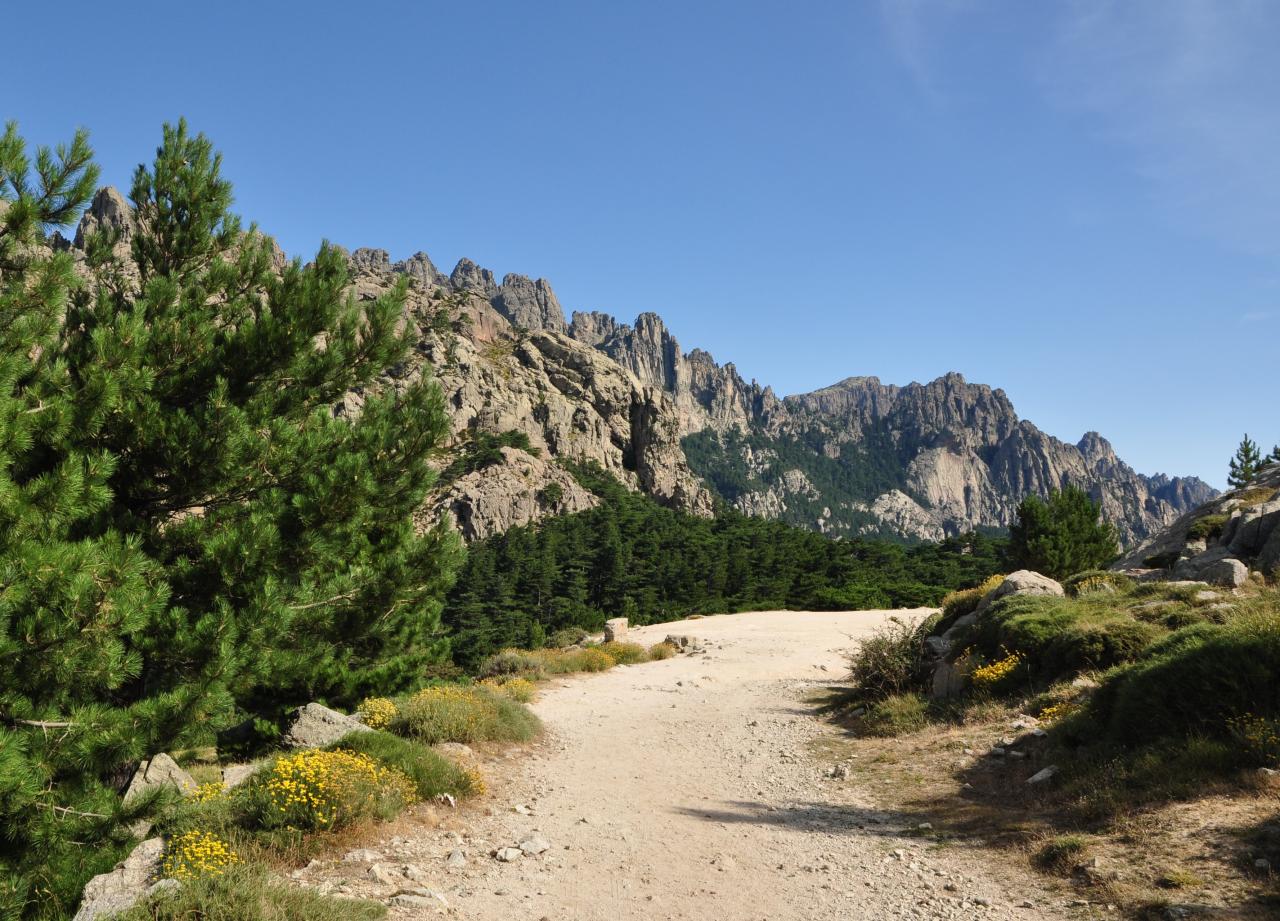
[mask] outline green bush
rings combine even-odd
[[[555,631],[550,635],[547,645],[552,648],[565,648],[579,644],[589,636],[588,631],[580,627],[567,627]]]
[[[367,755],[382,764],[400,771],[410,779],[420,800],[429,800],[441,794],[448,794],[460,798],[474,793],[474,775],[425,745],[381,731],[353,733],[330,746],[329,750],[342,749]]]
[[[975,629],[975,639],[981,651],[989,657],[1014,653],[1020,654],[1037,681],[1046,682],[1084,671],[1105,669],[1135,659],[1160,633],[1158,628],[1136,620],[1114,606],[1092,605],[1071,599],[1042,596],[1012,596],[996,603]]]
[[[1150,648],[1142,661],[1110,673],[1090,702],[1090,715],[1112,741],[1123,746],[1196,736],[1223,739],[1230,735],[1230,720],[1243,716],[1280,716],[1280,621],[1273,617],[1239,619],[1225,625],[1201,624],[1183,628]]]
[[[376,921],[386,916],[386,908],[379,903],[361,899],[328,897],[311,890],[272,879],[264,869],[238,865],[219,875],[186,881],[179,887],[164,890],[145,903],[113,917],[113,921]]]
[[[1087,840],[1081,835],[1061,835],[1048,841],[1038,849],[1034,857],[1035,864],[1045,871],[1064,875],[1070,873],[1084,860],[1087,853]]]
[[[1213,514],[1204,516],[1194,521],[1188,529],[1187,536],[1191,539],[1212,539],[1220,536],[1230,516],[1226,514]]]
[[[857,699],[864,701],[878,701],[907,691],[919,686],[921,680],[922,656],[922,643],[919,629],[893,616],[886,625],[862,641],[857,649],[849,658],[850,677],[854,685]]]
[[[927,699],[921,693],[894,694],[870,704],[865,714],[860,717],[858,727],[862,735],[892,737],[923,729],[929,722],[929,707]]]
[[[538,676],[542,675],[545,659],[533,650],[505,649],[485,659],[477,671],[477,677],[484,679],[520,675],[533,675]]]

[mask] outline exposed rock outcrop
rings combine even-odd
[[[1243,584],[1250,568],[1270,577],[1280,571],[1280,464],[1270,464],[1248,486],[1218,496],[1181,516],[1167,528],[1141,543],[1114,566],[1117,570],[1158,570],[1147,575],[1208,582],[1233,587]]]
[[[444,486],[423,514],[447,512],[471,539],[559,512],[582,510],[593,501],[561,468],[568,462],[595,462],[627,485],[673,507],[708,515],[712,496],[699,477],[713,478],[715,464],[735,466],[752,450],[760,462],[746,458],[751,482],[728,499],[748,514],[783,519],[836,536],[885,533],[925,539],[1011,523],[1021,498],[1074,484],[1091,491],[1128,545],[1142,541],[1215,493],[1196,478],[1143,477],[1121,462],[1104,438],[1089,432],[1074,446],[1047,435],[1018,417],[1004,392],[950,374],[926,384],[887,385],[872,377],[852,377],[821,390],[780,399],[766,386],[744,381],[732,364],[719,365],[705,350],[684,351],[657,313],[643,313],[630,325],[601,312],[575,312],[569,325],[548,281],[509,273],[499,284],[493,272],[465,258],[447,276],[422,252],[395,263],[384,250],[361,248],[349,253],[357,296],[375,297],[404,275],[412,279],[406,323],[415,324],[418,341],[412,359],[384,385],[400,387],[430,369],[445,389],[455,434],[523,432],[540,457],[518,458]],[[134,227],[129,203],[114,189],[102,189],[83,219],[72,248],[82,251],[89,232],[117,229],[124,248]],[[696,472],[690,469],[682,439],[702,432],[721,440],[705,443]],[[352,392],[338,411],[358,414],[364,395]],[[451,333],[437,323],[441,309],[450,311]],[[731,432],[750,436],[747,442],[726,439]]]

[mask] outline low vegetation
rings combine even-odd
[[[147,903],[114,917],[113,921],[255,921],[378,921],[386,916],[386,908],[378,903],[361,899],[329,897],[274,879],[261,867],[233,867],[223,874],[207,875],[185,881],[181,887],[163,891]]]
[[[1083,872],[1088,845],[1113,854],[1143,815],[1209,796],[1254,796],[1267,781],[1256,769],[1280,770],[1280,589],[1255,582],[1233,593],[1196,586],[1134,581],[1117,573],[1086,571],[1065,580],[1066,597],[1012,594],[991,602],[972,625],[954,630],[942,665],[934,656],[942,633],[977,605],[978,591],[954,593],[945,600],[942,614],[918,627],[894,622],[863,644],[850,660],[853,689],[841,705],[849,726],[860,737],[899,736],[914,739],[917,750],[929,750],[933,740],[959,738],[973,764],[939,752],[939,764],[957,769],[958,798],[951,808],[993,840],[1022,841],[1030,828],[1044,830],[1040,845],[1028,845],[1034,865],[1084,885],[1098,885],[1104,871]],[[1156,890],[1197,887],[1204,879],[1169,860],[1143,874],[1147,891],[1135,880],[1117,889],[1111,882],[1110,899],[1137,905]],[[961,684],[957,696],[937,696],[932,678],[938,668],[953,669]],[[1271,843],[1238,842],[1243,853],[1275,860],[1280,848]],[[1050,767],[1050,780],[1029,786],[1025,780]],[[917,777],[921,765],[915,760],[903,767]],[[994,739],[984,746],[972,741],[976,736]]]

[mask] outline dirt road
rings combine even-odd
[[[819,613],[767,612],[724,616],[633,630],[631,639],[652,644],[672,632],[694,636],[706,652],[554,682],[543,691],[535,708],[548,727],[549,739],[534,750],[488,769],[514,778],[495,791],[489,815],[477,815],[453,832],[436,831],[428,841],[404,841],[388,860],[421,859],[440,904],[393,907],[394,918],[430,917],[440,913],[478,921],[520,919],[561,921],[850,919],[943,918],[1062,918],[1061,900],[1039,894],[1027,873],[976,862],[974,855],[933,847],[894,815],[866,807],[854,782],[825,777],[829,765],[814,761],[807,744],[826,728],[802,701],[845,674],[844,654],[857,638],[875,629],[891,612]],[[490,854],[526,842],[545,852],[502,862]],[[444,869],[453,850],[466,855],[465,865]]]

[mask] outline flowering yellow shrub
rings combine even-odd
[[[648,657],[646,649],[641,644],[626,642],[615,641],[603,643],[597,648],[608,655],[617,664],[629,665],[646,661]]]
[[[487,784],[482,773],[477,769],[473,767],[467,767],[462,770],[465,776],[466,787],[465,794],[473,796],[483,796],[487,791]]]
[[[365,698],[360,704],[357,711],[363,723],[373,729],[384,729],[391,725],[398,714],[397,707],[393,701],[384,697]]]
[[[287,826],[306,829],[325,829],[338,827],[357,817],[377,811],[395,811],[417,800],[413,782],[401,771],[382,765],[367,755],[344,750],[331,751],[304,750],[278,758],[270,770],[265,786],[265,823],[270,826]]]
[[[1002,574],[996,574],[989,577],[976,588],[982,597],[995,589],[999,587],[1004,583],[1006,576]]]
[[[1053,722],[1063,718],[1073,712],[1077,709],[1076,705],[1068,702],[1064,702],[1051,705],[1041,710],[1038,717],[1041,722]]]
[[[530,680],[520,677],[513,677],[505,680],[495,679],[486,679],[480,683],[511,699],[523,703],[527,703],[532,701],[536,695],[536,685]]]
[[[216,798],[225,792],[225,787],[222,781],[214,781],[200,784],[194,792],[190,796],[191,801],[199,803],[208,801]]]
[[[177,836],[167,842],[160,872],[163,877],[181,880],[188,880],[211,875],[220,875],[230,866],[240,862],[240,858],[231,849],[228,844],[216,835],[205,831],[193,830]]]
[[[1227,726],[1232,735],[1238,740],[1252,760],[1264,765],[1273,765],[1280,761],[1280,721],[1274,718],[1249,713],[1227,719]]]
[[[595,672],[607,670],[617,664],[615,659],[604,649],[597,647],[589,647],[577,651],[574,657],[575,664],[580,671]]]
[[[971,679],[975,687],[981,690],[990,689],[1002,682],[1018,668],[1022,661],[1020,654],[1013,653],[998,661],[976,668],[971,675]]]

